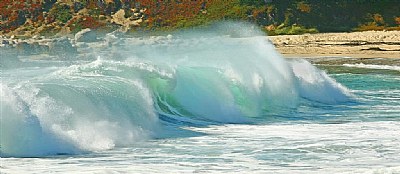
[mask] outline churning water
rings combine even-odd
[[[400,173],[400,76],[397,67],[391,65],[375,67],[362,64],[347,64],[338,66],[318,65],[323,71],[303,59],[285,60],[277,52],[267,38],[251,27],[238,24],[226,24],[207,31],[190,31],[163,36],[135,37],[119,37],[115,34],[106,34],[99,43],[76,43],[79,55],[40,59],[41,55],[15,55],[11,50],[1,50],[1,130],[0,139],[1,173],[42,173],[46,172],[75,173],[177,173],[194,172],[207,173],[212,172],[231,173],[235,172],[250,173],[344,173]]]

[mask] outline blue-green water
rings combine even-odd
[[[2,50],[1,65],[1,134],[0,139],[1,173],[193,173],[234,173],[398,173],[400,169],[400,73],[397,64],[373,64],[373,59],[364,64],[349,61],[344,64],[337,64],[337,60],[346,60],[346,58],[324,59],[325,64],[312,60],[313,64],[301,59],[283,59],[264,36],[255,36],[248,27],[239,31],[235,30],[225,33],[189,33],[154,37],[132,38],[118,38],[112,35],[106,35],[103,42],[90,44],[79,52],[79,60],[62,57],[54,57],[44,60],[42,55],[15,55],[12,50]]]

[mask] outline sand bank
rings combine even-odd
[[[295,35],[269,36],[269,37],[276,47],[278,51],[286,57],[342,57],[365,58],[400,58],[400,31],[367,31],[363,32],[341,33],[327,33],[313,34]]]

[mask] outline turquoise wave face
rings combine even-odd
[[[279,115],[290,115],[306,102],[334,105],[351,101],[352,96],[348,90],[325,73],[304,60],[288,61],[283,59],[275,50],[266,37],[248,27],[229,23],[222,32],[196,31],[165,36],[132,38],[119,38],[111,34],[105,36],[102,42],[88,44],[82,48],[78,48],[80,59],[67,60],[54,57],[50,60],[42,60],[36,55],[21,56],[9,54],[2,55],[1,108],[1,156],[42,156],[58,154],[77,154],[104,150],[122,146],[131,146],[146,139],[186,135],[191,135],[187,132],[171,130],[171,126],[177,129],[187,126],[200,126],[225,123],[255,123]]]

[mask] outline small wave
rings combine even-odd
[[[367,64],[360,63],[356,64],[343,64],[343,66],[350,67],[362,68],[369,69],[376,69],[387,70],[391,70],[400,71],[400,66],[384,65],[379,65]]]

